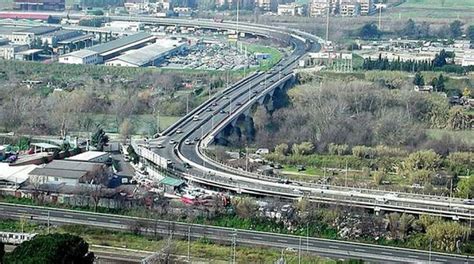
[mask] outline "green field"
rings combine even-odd
[[[474,8],[474,1],[472,0],[408,0],[403,4],[400,6],[405,7],[411,7],[432,8],[466,8],[466,9],[470,8]]]

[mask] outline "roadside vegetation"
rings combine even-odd
[[[51,236],[56,237],[66,234],[82,237],[92,250],[95,248],[104,249],[111,247],[116,250],[125,249],[131,250],[148,251],[150,255],[153,252],[163,252],[162,258],[170,257],[176,257],[187,258],[188,248],[188,242],[183,238],[175,238],[170,241],[166,235],[161,235],[145,234],[140,232],[128,231],[114,231],[79,225],[66,225],[62,226],[53,226],[50,228]],[[213,243],[208,238],[202,238],[197,240],[192,240],[189,244],[191,258],[196,261],[211,261],[214,263],[222,263],[228,261],[231,256],[231,250],[230,245],[226,244]],[[236,260],[240,262],[255,263],[267,263],[274,262],[282,256],[282,251],[263,247],[250,247],[241,245],[237,245],[236,250]],[[46,237],[47,231],[46,227],[43,225],[28,223],[28,229],[23,229],[21,221],[5,220],[0,226],[0,231],[6,231],[17,232],[22,231],[36,233]],[[326,258],[306,254],[302,253],[301,263],[316,263],[321,264],[348,263],[350,262],[340,262]],[[298,257],[297,249],[283,250],[283,256],[285,260],[291,263],[297,261]],[[8,253],[6,258],[11,259],[14,255],[8,256]],[[38,263],[47,263],[45,262],[35,262]]]
[[[154,219],[160,219],[241,229],[324,238],[331,239],[337,239],[382,245],[428,250],[430,239],[437,242],[432,245],[434,250],[442,252],[454,252],[458,250],[456,243],[460,246],[459,250],[464,254],[474,254],[474,244],[470,238],[469,223],[445,220],[441,218],[423,215],[418,217],[410,214],[392,213],[377,215],[362,209],[338,205],[327,205],[309,201],[305,198],[291,203],[274,199],[266,199],[258,203],[255,199],[248,197],[237,197],[232,200],[230,207],[225,207],[217,200],[206,206],[194,206],[184,205],[177,201],[171,201],[161,198],[156,199],[152,207],[145,206],[145,202],[130,209],[117,209],[97,208],[97,212],[117,214]],[[103,231],[97,236],[87,232],[88,228],[73,228],[63,231],[82,236],[91,244],[118,246],[126,241],[143,249],[149,248],[129,238],[129,235],[114,235],[114,232],[106,231],[111,237],[106,236]],[[29,231],[37,228],[26,217],[20,221],[1,221],[0,230],[20,230]],[[145,227],[153,231],[154,225],[139,220],[129,225],[129,230],[136,235],[141,234],[140,229]],[[38,204],[30,199],[20,199],[12,197],[4,197],[0,200],[4,202],[27,204]],[[78,210],[94,211],[93,207],[75,207],[56,204],[40,203],[44,206],[61,207]],[[282,215],[276,218],[276,212]],[[89,234],[97,240],[91,240]],[[284,212],[280,209],[287,206]]]
[[[138,68],[107,67],[99,66],[46,64],[31,62],[9,61],[0,61],[0,87],[2,91],[0,98],[0,132],[12,132],[32,135],[43,134],[64,136],[73,132],[90,132],[100,123],[109,132],[118,133],[124,122],[128,122],[132,134],[152,135],[157,132],[158,114],[161,129],[178,117],[186,113],[187,108],[192,109],[208,98],[209,88],[213,94],[224,87],[226,82],[232,82],[241,77],[239,72],[236,76],[231,71],[227,74],[208,72],[185,72]]]

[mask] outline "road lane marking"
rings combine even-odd
[[[286,243],[287,241],[286,240],[278,239],[276,240],[279,242],[281,242]]]
[[[447,260],[446,259],[442,259],[436,258],[435,261],[447,262]]]
[[[63,214],[63,217],[74,218],[74,216]]]
[[[89,217],[86,219],[90,220],[95,221],[98,219]]]
[[[419,256],[409,255],[408,256],[408,257],[413,258],[419,258]]]
[[[109,222],[118,223],[120,223],[120,221],[116,220],[111,220],[113,219],[109,220]]]
[[[339,246],[329,245],[328,247],[330,248],[339,249]]]
[[[251,238],[259,240],[263,240],[263,238],[261,237],[256,237],[254,236]]]
[[[388,252],[381,252],[381,254],[388,255],[394,255],[392,253]]]
[[[366,252],[366,250],[362,249],[360,249],[356,248],[355,251],[364,252]]]

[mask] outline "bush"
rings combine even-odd
[[[376,153],[374,149],[370,147],[362,146],[354,146],[352,149],[352,153],[355,157],[371,159],[375,157]]]
[[[452,152],[454,153],[450,153],[446,159],[446,167],[451,171],[457,175],[468,175],[468,173],[474,169],[474,159],[472,153],[466,152]]]
[[[330,143],[328,147],[328,150],[329,154],[333,155],[337,155],[341,156],[347,154],[348,154],[349,146],[346,144],[340,145],[332,143]]]

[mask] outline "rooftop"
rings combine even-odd
[[[80,58],[84,58],[98,54],[97,52],[85,49],[81,50],[80,50],[69,53],[62,55],[62,57],[66,57],[70,56]]]
[[[139,49],[133,50],[127,53],[117,57],[111,60],[120,60],[132,64],[139,66],[145,65],[151,61],[155,60],[163,55],[184,44],[185,43],[175,40],[159,40],[158,42]]]
[[[28,178],[28,174],[33,170],[39,166],[33,165],[15,166],[11,166],[10,167],[8,163],[0,163],[0,181],[9,182],[13,183],[20,184],[27,180]]]
[[[184,184],[184,181],[179,179],[177,179],[170,177],[165,177],[159,182],[162,184],[171,186],[176,187],[180,186],[180,185]]]
[[[41,35],[59,30],[60,28],[61,27],[43,26],[36,26],[34,27],[17,30],[16,29],[15,33],[32,33],[36,35]]]
[[[60,149],[60,147],[56,145],[54,145],[47,143],[31,143],[32,146],[35,146],[40,148],[49,149]]]
[[[138,33],[120,38],[106,43],[97,45],[90,48],[89,49],[89,50],[94,51],[98,53],[105,53],[118,48],[128,45],[153,37],[150,33],[143,32],[139,32],[141,33]]]
[[[30,172],[29,175],[41,176],[56,177],[67,178],[74,179],[78,179],[82,177],[87,174],[87,171],[74,171],[72,170],[68,171],[59,169],[45,168],[36,168]]]
[[[64,160],[54,160],[48,164],[43,168],[54,169],[72,171],[91,171],[98,167],[104,165],[100,163],[82,161]]]
[[[96,151],[87,151],[71,157],[67,158],[67,160],[84,161],[89,161],[95,158],[97,158],[106,155],[110,155],[106,152]]]

